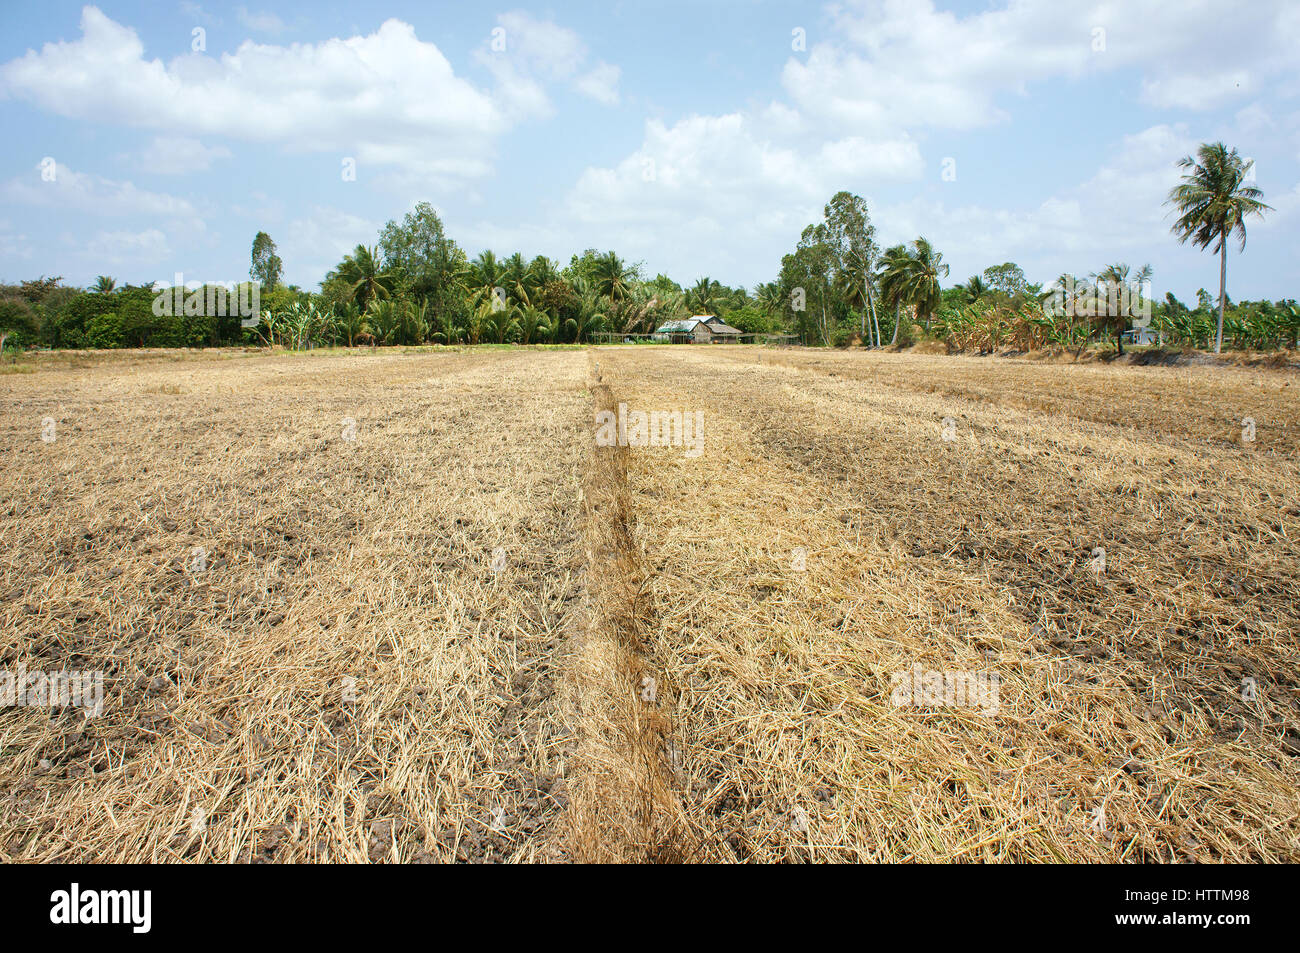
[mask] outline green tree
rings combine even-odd
[[[98,275],[93,288],[94,292],[100,294],[110,294],[114,291],[116,284],[115,279],[110,276]]]
[[[910,304],[908,284],[909,271],[912,266],[912,259],[906,245],[899,244],[886,249],[881,258],[878,281],[882,300],[886,306],[892,306],[895,313],[895,321],[893,334],[891,338],[891,346],[896,345],[899,339],[899,332],[902,322],[901,307],[906,304]]]
[[[390,298],[395,284],[395,276],[383,269],[377,249],[358,244],[352,253],[346,256],[338,266],[327,274],[323,287],[328,287],[333,281],[344,290],[346,300],[354,300],[362,311],[368,311],[371,302]]]
[[[637,270],[620,259],[615,252],[611,251],[596,259],[591,278],[595,292],[612,305],[628,296],[637,277]]]
[[[917,316],[928,330],[932,315],[942,302],[942,290],[940,280],[949,275],[949,266],[943,262],[943,257],[926,238],[920,236],[907,246],[896,246],[887,253],[883,282],[889,284],[889,297],[897,309],[902,303],[916,306]]]
[[[1023,271],[1016,263],[1008,262],[1000,265],[988,267],[983,274],[983,282],[989,290],[1002,293],[1008,297],[1023,294],[1027,289],[1028,285]]]
[[[462,273],[461,281],[469,297],[471,307],[476,309],[485,306],[489,308],[503,308],[506,302],[497,296],[496,289],[501,288],[504,296],[506,279],[504,267],[491,250],[484,250],[466,266]]]
[[[1134,275],[1127,264],[1120,262],[1108,266],[1093,276],[1099,283],[1092,288],[1094,303],[1092,311],[1094,325],[1100,329],[1113,331],[1117,346],[1117,355],[1123,355],[1122,338],[1131,317],[1122,307],[1120,289],[1139,287],[1150,279],[1152,271],[1151,265],[1145,265]],[[1114,294],[1110,293],[1110,289],[1116,289]],[[1130,302],[1135,299],[1130,295]]]
[[[698,315],[718,315],[723,298],[723,290],[720,282],[706,276],[698,279],[696,283],[685,292],[685,304],[692,313]]]
[[[746,333],[767,333],[770,329],[770,324],[768,316],[756,306],[747,305],[727,313],[725,321],[730,325]]]
[[[261,283],[263,291],[268,292],[274,290],[282,275],[282,262],[277,253],[276,244],[266,232],[258,231],[252,244],[250,276]]]
[[[1179,216],[1172,229],[1182,244],[1190,240],[1202,250],[1213,245],[1220,256],[1220,290],[1215,352],[1221,352],[1226,299],[1227,241],[1236,233],[1239,238],[1239,250],[1244,251],[1246,240],[1245,218],[1250,215],[1261,216],[1272,208],[1262,203],[1262,191],[1244,183],[1254,161],[1241,159],[1235,148],[1229,150],[1223,142],[1201,144],[1196,157],[1186,156],[1179,160],[1178,167],[1188,171],[1182,177],[1182,182],[1170,191],[1167,204],[1172,204]]]
[[[824,208],[825,226],[824,239],[831,251],[836,282],[846,294],[848,302],[861,308],[862,313],[861,332],[878,347],[880,343],[879,324],[874,305],[875,291],[871,283],[879,250],[874,240],[875,230],[870,220],[866,200],[845,190],[834,195]],[[874,338],[868,323],[868,314],[874,329]]]
[[[456,242],[447,236],[442,221],[428,202],[420,202],[398,222],[391,219],[381,231],[379,246],[383,256],[384,269],[407,287],[415,298],[429,306],[429,320],[432,325],[444,325],[452,321],[463,308],[463,289],[459,279],[466,265],[466,255]]]
[[[806,343],[813,341],[822,345],[831,344],[831,330],[838,320],[836,301],[832,296],[832,290],[836,257],[824,224],[806,226],[794,253],[783,256],[780,283],[787,292],[787,304],[801,338]]]

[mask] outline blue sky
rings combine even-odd
[[[834,192],[844,188],[867,197],[882,245],[926,235],[945,254],[955,281],[1009,259],[1045,283],[1064,271],[1086,274],[1114,261],[1153,265],[1156,294],[1217,288],[1217,261],[1173,239],[1163,198],[1177,178],[1176,160],[1204,141],[1222,139],[1257,161],[1257,183],[1276,212],[1251,224],[1246,254],[1229,257],[1229,292],[1236,298],[1297,297],[1300,230],[1300,5],[1272,0],[976,3],[870,2],[820,5],[733,0],[486,6],[455,3],[187,3],[46,3],[9,9],[0,49],[0,114],[11,140],[0,160],[0,280],[55,274],[83,286],[102,273],[135,283],[172,279],[227,281],[247,276],[252,237],[261,228],[277,241],[289,281],[312,289],[344,253],[423,199],[435,205],[453,236],[469,251],[543,253],[563,263],[586,247],[608,248],[686,284],[703,275],[748,287],[776,276],[780,260]]]

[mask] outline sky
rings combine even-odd
[[[75,4],[48,1],[9,7],[0,41],[0,122],[11,131],[0,161],[0,281],[55,275],[82,287],[104,273],[124,282],[241,280],[247,276],[253,236],[263,229],[277,242],[287,281],[310,289],[357,243],[375,244],[383,224],[428,200],[466,252],[544,254],[564,264],[586,248],[608,249],[686,285],[703,276],[747,287],[776,278],[781,260],[835,192],[845,189],[866,197],[881,246],[925,236],[943,253],[953,283],[1008,260],[1046,284],[1064,271],[1085,276],[1117,261],[1154,267],[1154,291],[1193,301],[1198,287],[1217,292],[1218,258],[1174,239],[1165,197],[1180,175],[1175,163],[1203,142],[1221,140],[1255,161],[1255,182],[1275,211],[1249,224],[1246,253],[1230,252],[1228,291],[1236,299],[1300,297],[1300,4],[1290,0],[932,3],[922,0],[820,4],[724,0],[490,5],[457,3],[204,2]]]

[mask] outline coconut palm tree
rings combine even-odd
[[[912,264],[911,257],[906,246],[900,244],[886,249],[881,259],[878,279],[883,305],[888,306],[892,305],[895,310],[895,324],[890,346],[897,344],[899,328],[901,324],[901,306],[910,303],[907,297],[906,280]]]
[[[1111,328],[1115,333],[1118,357],[1123,355],[1122,340],[1125,325],[1129,316],[1123,313],[1122,307],[1113,310],[1112,305],[1119,295],[1103,294],[1099,284],[1092,289],[1094,307],[1091,312],[1095,315],[1095,324],[1100,328]],[[1124,289],[1135,285],[1139,287],[1151,279],[1152,269],[1149,264],[1145,265],[1134,275],[1126,263],[1120,262],[1109,265],[1100,272],[1094,273],[1093,278],[1100,283],[1104,282],[1107,288]],[[1134,300],[1130,294],[1130,301]]]
[[[505,302],[495,302],[495,289],[502,288],[505,292],[506,269],[491,250],[485,250],[466,266],[461,276],[461,282],[465,289],[472,308],[476,309],[484,306],[500,308]]]
[[[688,307],[694,314],[707,315],[712,315],[716,313],[723,297],[721,282],[706,276],[698,279],[696,283],[685,292],[685,300]]]
[[[561,327],[557,321],[554,333],[557,344],[563,339],[573,342],[579,342],[593,333],[604,329],[608,323],[606,312],[601,309],[599,299],[586,282],[578,278],[574,283],[575,292],[579,295],[575,315],[564,321]]]
[[[526,282],[529,292],[530,298],[535,297],[536,292],[544,288],[549,282],[561,280],[561,273],[554,262],[542,255],[538,255],[529,263]]]
[[[862,313],[861,327],[869,346],[879,346],[878,334],[874,332],[869,312],[873,305],[873,292],[870,277],[864,270],[867,265],[867,260],[864,255],[849,255],[847,260],[835,276],[835,286],[850,309],[860,309]]]
[[[905,248],[902,256],[896,256],[894,265],[901,273],[895,280],[900,282],[901,301],[915,305],[917,316],[929,330],[931,316],[942,302],[940,279],[949,276],[949,266],[942,261],[943,257],[925,237],[919,237],[911,243],[910,248]]]
[[[390,299],[372,299],[367,310],[367,318],[376,343],[394,343],[405,319],[405,306]]]
[[[1221,142],[1201,144],[1195,158],[1187,155],[1178,162],[1179,169],[1190,170],[1182,176],[1182,183],[1170,190],[1168,204],[1172,204],[1179,215],[1172,229],[1181,244],[1191,240],[1195,246],[1204,249],[1213,245],[1220,256],[1220,290],[1215,352],[1221,352],[1226,294],[1226,244],[1235,232],[1239,237],[1239,250],[1244,251],[1246,240],[1245,218],[1250,215],[1261,215],[1272,208],[1261,201],[1262,193],[1259,189],[1243,184],[1254,160],[1242,160],[1235,148],[1230,150]]]
[[[612,305],[628,296],[636,279],[636,270],[626,265],[615,252],[611,251],[595,260],[593,272],[595,290],[598,296],[604,298]]]
[[[103,295],[111,294],[116,288],[116,280],[110,276],[98,275],[94,287],[94,292]]]
[[[346,338],[348,347],[353,347],[355,340],[359,337],[370,333],[370,328],[367,317],[358,307],[355,302],[348,302],[340,308],[335,324],[340,333]]]
[[[976,304],[990,292],[981,275],[972,275],[964,284],[960,286],[963,290],[965,299],[967,304]]]
[[[787,298],[778,281],[758,284],[755,289],[755,297],[760,307],[769,317],[776,318],[782,315]]]
[[[378,249],[358,244],[352,253],[346,256],[339,266],[327,275],[326,280],[337,277],[344,281],[349,297],[365,312],[373,301],[390,298],[396,280],[392,274],[383,270]]]
[[[526,345],[532,343],[533,338],[543,338],[549,334],[549,315],[542,309],[530,304],[521,307],[518,322],[520,334],[520,342]]]
[[[522,305],[530,303],[530,291],[534,285],[529,264],[524,259],[521,253],[517,252],[503,260],[503,285],[509,298],[518,304]]]

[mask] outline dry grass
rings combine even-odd
[[[613,388],[630,406],[708,408],[708,451],[694,462],[667,450],[641,450],[628,477],[649,562],[658,628],[647,640],[676,724],[676,785],[703,860],[1294,860],[1300,857],[1299,685],[1300,576],[1297,466],[1291,453],[1207,442],[1197,408],[1205,401],[1252,410],[1261,421],[1295,419],[1284,380],[1233,370],[1208,378],[1125,369],[974,365],[967,359],[680,349],[668,360],[621,350],[599,354]],[[891,676],[917,664],[928,670],[998,673],[1001,711],[993,718],[968,709],[896,707],[890,700]],[[1104,422],[1124,409],[1090,406],[1087,395],[1110,391],[1127,408],[1134,384],[1157,395],[1161,428],[1135,431]],[[1086,566],[1096,545],[1107,550],[1107,571],[1096,579]],[[1027,418],[1025,400],[1052,407],[1054,416]],[[1258,679],[1258,699],[1242,701],[1242,678]],[[945,415],[959,421],[954,442],[940,439]],[[805,572],[792,568],[796,547],[807,549]],[[1061,410],[1086,405],[1082,420]]]
[[[103,669],[105,713],[90,720],[74,709],[0,708],[0,859],[122,861],[961,860],[1300,860],[1300,518],[1294,373],[1285,370],[1052,365],[938,356],[684,348],[509,351],[83,356],[0,377],[0,424],[8,449],[0,524],[0,669]],[[636,408],[705,410],[707,450],[594,448],[592,411],[621,402]],[[998,673],[999,711],[892,705],[891,676],[912,668]],[[1240,443],[1243,416],[1257,421],[1257,443]],[[1107,549],[1104,574],[1086,568],[1095,546]],[[45,416],[57,419],[57,440],[40,440]],[[956,421],[955,441],[941,440],[942,418]]]
[[[563,622],[578,593],[577,433],[586,416],[582,354],[400,355],[389,353],[322,360],[289,355],[232,363],[217,359],[117,373],[113,367],[7,378],[2,423],[9,452],[0,536],[5,666],[105,670],[105,715],[85,722],[75,710],[14,709],[3,711],[4,855],[12,860],[368,860],[545,859],[561,855],[550,830],[565,801],[563,765],[568,730],[557,716],[553,683]],[[40,419],[58,419],[57,441],[40,442]],[[345,416],[356,420],[355,442],[342,439]],[[206,549],[206,569],[191,568],[195,546]],[[490,567],[497,546],[506,552],[502,571]],[[356,701],[345,701],[346,678],[354,678]]]

